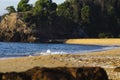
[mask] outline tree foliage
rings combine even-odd
[[[83,8],[81,10],[81,16],[83,23],[87,23],[85,24],[90,23],[90,10],[89,6],[83,6]]]
[[[24,14],[25,20],[26,21],[30,23],[32,25],[34,24],[35,26],[33,27],[42,28],[48,29],[47,28],[51,29],[55,28],[57,32],[56,24],[61,25],[62,27],[62,23],[70,25],[65,27],[65,30],[71,28],[73,29],[71,30],[77,30],[81,28],[86,32],[89,37],[119,37],[120,33],[120,0],[65,0],[63,3],[59,4],[58,5],[51,0],[37,0],[33,8],[29,3],[28,5],[29,0],[21,0],[19,3],[17,8],[18,12],[24,12],[28,11],[31,13],[26,13]],[[7,9],[9,12],[13,12],[15,10],[11,7]],[[42,24],[42,27],[38,27],[41,26]],[[70,31],[66,32],[69,33],[69,32]],[[58,23],[60,22],[61,24]],[[73,23],[72,25],[70,24]],[[63,26],[62,28],[64,29]]]
[[[57,7],[56,3],[54,3],[50,0],[37,0],[36,4],[35,2],[34,13],[36,15],[48,15],[54,11],[55,11]]]
[[[15,6],[9,6],[5,9],[9,12],[7,13],[11,13],[16,12],[15,8],[13,7]]]
[[[32,7],[32,5],[28,4],[29,0],[21,0],[18,4],[17,8],[18,12],[21,12],[30,11]]]
[[[57,13],[59,16],[63,16],[67,18],[72,19],[72,8],[70,4],[71,3],[67,1],[59,5],[57,9]]]

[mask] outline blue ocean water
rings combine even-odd
[[[67,44],[49,44],[33,43],[20,43],[4,42],[0,42],[0,58],[16,57],[28,56],[31,55],[35,56],[36,55],[41,55],[56,54],[67,54],[65,53],[70,54],[82,53],[86,52],[95,51],[109,49],[112,47],[103,46],[99,46],[87,45],[83,45]]]

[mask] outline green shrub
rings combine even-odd
[[[106,33],[106,38],[113,38],[114,36],[110,33]]]
[[[99,33],[98,37],[101,38],[105,38],[106,37],[105,33]]]
[[[101,38],[113,38],[114,36],[110,33],[99,33],[98,37]]]
[[[120,34],[119,33],[118,38],[120,38]]]

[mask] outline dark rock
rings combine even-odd
[[[59,68],[43,68],[35,73],[32,78],[32,80],[75,80],[75,78],[69,73],[67,71],[63,71],[62,69],[59,69]],[[64,69],[64,68],[63,69]]]
[[[0,80],[2,80],[2,77],[3,73],[0,73]]]
[[[116,72],[120,72],[120,67],[117,67],[113,70]]]
[[[84,68],[80,68],[77,70],[76,77],[77,80],[108,80],[108,78],[107,74],[105,70],[99,67],[82,67]]]
[[[12,73],[8,73],[2,74],[2,79],[0,80],[22,80],[22,79],[19,75],[19,74],[15,72],[10,72]]]
[[[104,69],[97,67],[88,67],[72,68],[61,67],[53,68],[42,68],[37,67],[30,69],[24,72],[17,72],[19,73],[15,72],[5,73],[0,73],[0,80],[108,80],[108,77]]]

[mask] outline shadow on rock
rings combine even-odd
[[[97,67],[88,67],[72,68],[63,67],[51,68],[43,68],[35,67],[33,68],[28,70],[24,72],[14,72],[4,73],[0,73],[0,80],[108,80],[108,77],[105,70],[103,68]]]

